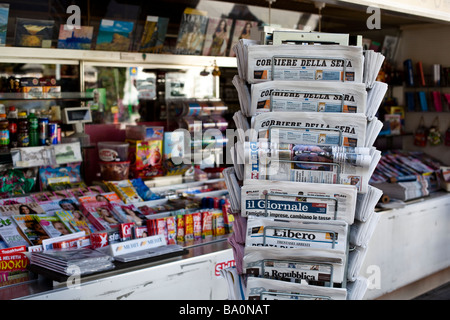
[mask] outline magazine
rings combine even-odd
[[[28,246],[29,244],[22,235],[18,232],[16,224],[15,224],[11,218],[12,217],[4,218],[0,217],[0,239],[4,241],[8,247],[24,246]]]
[[[112,257],[99,251],[88,248],[81,248],[77,249],[70,249],[50,250],[43,252],[36,252],[31,254],[31,263],[66,275],[73,275],[73,266],[76,266],[80,275],[83,275],[101,271],[109,270],[114,268],[113,259]]]
[[[157,53],[161,53],[163,50],[163,46],[165,39],[169,21],[169,18],[160,17],[152,16],[147,16],[141,41],[139,52]]]
[[[225,56],[227,51],[229,41],[230,41],[231,30],[233,23],[232,19],[210,17],[208,23],[203,50],[203,55],[208,56]]]
[[[62,235],[66,235],[72,233],[59,218],[60,217],[56,216],[37,215],[34,217],[36,221],[38,221],[40,225],[44,230],[51,238],[58,237]]]
[[[231,41],[231,47],[229,52],[229,56],[233,57],[237,55],[234,51],[233,47],[242,39],[250,39],[251,35],[251,28],[256,27],[258,23],[256,21],[242,20],[235,20],[234,23],[233,33]]]
[[[97,37],[96,44],[96,50],[119,51],[128,51],[130,47],[131,43],[131,34],[134,28],[134,22],[114,20],[102,19],[100,25]]]
[[[176,54],[201,55],[205,38],[208,21],[207,12],[190,8],[186,8],[182,16],[175,51]]]
[[[72,233],[77,232],[84,231],[88,236],[92,232],[96,231],[94,227],[89,222],[79,210],[69,211],[62,210],[54,213],[63,222],[67,229],[69,229]]]
[[[1,3],[0,6],[0,46],[5,46],[6,42],[7,30],[8,21],[9,13],[9,4],[3,3]]]
[[[44,210],[38,203],[34,202],[28,202],[26,203],[17,204],[5,205],[1,205],[0,208],[0,216],[4,216],[4,217],[16,215],[27,215],[42,214],[46,212]]]
[[[91,46],[94,28],[91,26],[80,26],[76,28],[72,28],[70,29],[67,25],[61,24],[59,32],[58,43],[58,48],[63,49],[77,49],[90,50]]]
[[[15,46],[22,47],[35,47],[50,48],[52,44],[53,32],[55,21],[53,20],[40,20],[36,19],[16,18],[15,42]]]
[[[31,243],[33,245],[41,245],[43,240],[50,238],[50,236],[43,230],[38,221],[37,222],[33,215],[26,214],[28,215],[17,215],[11,216],[14,220],[18,227],[21,231]]]
[[[87,202],[82,203],[83,213],[96,229],[101,230],[106,230],[111,229],[117,227],[121,223],[119,219],[114,215],[113,211],[110,206],[108,202],[102,202],[93,201]]]

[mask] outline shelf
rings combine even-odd
[[[53,93],[52,96],[47,96],[43,94],[37,95],[33,95],[29,93],[23,93],[7,92],[3,93],[0,93],[0,100],[93,100],[93,92],[69,92]]]
[[[170,68],[191,66],[192,67],[200,67],[211,66],[215,63],[220,67],[237,67],[236,57],[197,56],[192,55],[158,54],[131,52],[101,51],[99,50],[80,50],[48,48],[14,47],[0,47],[0,62],[19,62],[21,61],[39,63],[77,64],[81,61],[96,65],[104,63],[111,65],[118,64],[134,66],[141,65],[148,67],[166,67]]]

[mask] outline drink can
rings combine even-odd
[[[43,118],[39,118],[38,122],[39,134],[39,144],[42,145],[46,145],[46,141],[48,133],[48,125],[49,121],[47,117]]]
[[[49,140],[51,144],[58,144],[58,127],[56,123],[49,123],[48,126],[48,132]]]

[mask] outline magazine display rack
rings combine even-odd
[[[239,186],[246,185],[246,179],[254,179],[271,180],[270,191],[249,182],[253,189],[246,187],[245,192],[259,192],[259,196],[244,197],[244,188],[238,202],[249,201],[243,199],[258,199],[258,209],[256,218],[247,212],[235,220],[235,229],[242,223],[242,229],[247,231],[243,241],[234,234],[230,242],[235,250],[236,270],[228,270],[235,276],[239,276],[246,281],[246,293],[238,298],[251,299],[362,299],[368,282],[349,279],[349,263],[353,264],[351,269],[355,270],[354,259],[348,259],[357,246],[351,242],[351,234],[358,233],[358,228],[351,228],[354,223],[353,216],[346,222],[338,213],[341,199],[331,195],[323,196],[319,190],[313,192],[305,189],[305,182],[296,182],[302,180],[291,179],[290,189],[277,191],[277,173],[269,172],[272,161],[292,165],[299,164],[317,165],[315,170],[321,170],[319,166],[326,166],[336,172],[338,178],[329,183],[339,183],[339,174],[346,164],[338,162],[302,161],[272,158],[272,148],[279,143],[320,146],[344,147],[344,134],[341,129],[326,127],[296,127],[268,124],[264,141],[267,145],[264,150],[269,156],[263,161],[250,155],[251,165],[255,164],[260,175],[242,175],[243,180],[238,181],[236,172],[241,171],[238,163],[234,163],[234,170],[225,171],[227,175],[236,175],[234,178],[225,178],[229,185],[236,179],[239,185],[227,186],[231,190],[236,190]],[[334,82],[348,82],[345,77],[348,60],[332,53],[327,56],[285,55],[280,53],[271,57],[271,74],[268,81],[278,81],[276,66],[280,59],[315,59],[336,61],[341,69],[341,77]],[[276,129],[310,131],[315,130],[327,132],[334,138],[327,141],[319,140],[309,143],[297,141],[293,132],[287,141],[281,141],[284,136]],[[281,207],[297,202],[304,204],[306,212],[315,205],[327,208],[319,213],[327,213],[326,221],[323,217],[288,214],[296,210],[271,207],[274,202]],[[306,40],[303,33],[296,34],[285,34],[276,41],[278,45],[288,42],[320,42],[320,33],[314,34]],[[299,235],[314,234],[318,240],[320,234],[326,234],[321,244],[310,242],[297,242]],[[348,35],[336,35],[336,41],[327,33],[326,41],[348,45]],[[332,230],[332,224],[342,224],[347,233],[339,234]],[[316,273],[317,279],[311,274],[320,267],[325,268],[328,281],[323,281],[325,275]],[[331,93],[339,98],[340,112],[344,107],[344,93]],[[269,112],[274,112],[274,91],[270,95]],[[281,89],[277,91],[299,94],[309,93]],[[356,218],[356,209],[340,209],[347,210]],[[352,185],[347,187],[354,191],[356,196],[358,188]],[[296,121],[301,121],[303,112],[299,112]],[[353,281],[355,285],[347,286],[347,280]],[[242,210],[247,210],[247,204],[242,204]],[[242,212],[232,212],[239,217]],[[266,174],[262,174],[261,168],[266,169]],[[272,213],[279,209],[280,215]],[[246,226],[247,221],[252,223],[250,227]],[[285,198],[296,199],[288,202]],[[331,188],[328,183],[324,188]],[[305,274],[299,275],[305,269]],[[242,41],[242,48],[246,48]],[[360,197],[355,198],[356,203]],[[332,207],[334,211],[328,212]],[[254,242],[259,237],[258,243]]]

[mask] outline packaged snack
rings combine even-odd
[[[212,213],[208,211],[206,211],[202,213],[202,238],[204,239],[207,237],[212,236]]]
[[[177,230],[177,237],[176,235],[177,242],[184,242],[185,240],[184,234],[185,230],[184,226],[185,224],[184,218],[183,215],[177,215],[177,224],[176,222]]]
[[[185,241],[192,241],[194,238],[194,225],[193,218],[192,214],[186,214],[184,215],[185,225]]]
[[[193,228],[194,236],[194,240],[196,240],[201,239],[202,235],[202,219],[201,212],[197,212],[192,214],[193,218],[194,230]]]
[[[174,215],[166,218],[167,228],[167,236],[168,240],[167,243],[170,244],[176,244],[176,224]]]
[[[167,227],[166,222],[166,218],[158,218],[160,219],[156,219],[157,227],[157,234],[162,234],[165,236],[166,242],[166,243],[168,242]]]

